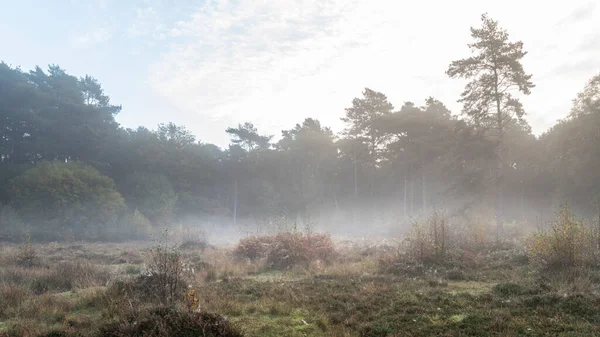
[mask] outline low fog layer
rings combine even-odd
[[[535,79],[520,63],[526,55],[526,44],[512,38],[497,22],[483,14],[480,27],[471,29],[472,49],[465,48],[465,58],[450,62],[446,73],[450,78],[467,80],[464,92],[457,99],[463,106],[462,111],[451,111],[435,97],[416,97],[414,102],[390,102],[384,93],[366,87],[358,98],[349,98],[343,119],[345,130],[336,134],[316,118],[306,118],[276,138],[257,129],[249,120],[224,130],[232,141],[226,149],[200,140],[183,125],[161,124],[154,130],[122,128],[114,119],[123,107],[113,103],[93,76],[75,77],[56,65],[28,71],[0,63],[0,112],[2,116],[0,166],[2,239],[17,240],[28,229],[34,239],[147,240],[166,229],[194,237],[204,234],[213,243],[231,243],[243,236],[284,231],[327,231],[339,238],[372,237],[388,238],[401,234],[436,210],[458,223],[494,223],[500,236],[506,223],[542,228],[558,205],[567,202],[582,216],[589,217],[598,210],[600,186],[597,125],[600,121],[600,75],[593,74],[574,100],[569,116],[540,136],[533,135],[525,117],[528,109],[518,100],[535,90]],[[329,111],[315,111],[316,117]]]

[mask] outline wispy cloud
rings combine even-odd
[[[524,66],[541,80],[533,95],[525,100],[526,106],[533,115],[532,122],[540,120],[557,103],[548,101],[548,97],[566,102],[560,109],[567,113],[571,97],[579,88],[568,90],[553,87],[556,76],[548,73],[562,63],[561,59],[582,42],[572,38],[568,20],[559,29],[554,25],[566,12],[576,6],[577,2],[549,7],[545,15],[538,18],[535,26],[530,25],[531,12],[539,10],[538,5],[515,0],[497,1],[463,1],[459,4],[439,1],[404,2],[343,0],[264,1],[240,0],[235,1],[209,0],[186,18],[166,27],[163,33],[169,35],[170,47],[151,68],[150,81],[153,88],[200,123],[209,119],[229,120],[233,123],[244,120],[251,120],[271,134],[278,134],[282,128],[290,127],[304,117],[316,117],[337,129],[341,128],[339,119],[352,100],[367,86],[385,93],[398,108],[406,100],[420,102],[431,95],[443,100],[457,113],[460,109],[456,102],[462,83],[448,79],[444,73],[450,61],[468,55],[469,26],[478,25],[480,13],[487,12],[509,30],[512,38],[524,40],[526,48],[530,51]],[[572,70],[584,77],[587,65]],[[520,6],[521,12],[512,10],[513,5]]]
[[[581,6],[574,10],[569,14],[558,21],[556,25],[557,26],[567,25],[579,22],[586,19],[590,19],[593,17],[593,13],[597,5],[596,1],[591,1]]]
[[[105,42],[109,40],[113,37],[113,29],[110,27],[103,27],[99,28],[96,28],[86,32],[74,34],[70,39],[70,43],[72,47],[79,48],[85,48],[93,46]]]

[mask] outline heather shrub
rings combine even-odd
[[[559,210],[553,222],[550,230],[546,232],[542,231],[537,232],[528,240],[527,245],[528,254],[532,261],[549,268],[562,268],[588,266],[594,263],[597,251],[596,250],[593,231],[589,228],[581,221],[577,221],[574,214],[567,205],[563,205]]]
[[[234,326],[224,317],[216,314],[204,312],[192,312],[166,307],[160,307],[151,309],[139,315],[131,317],[126,317],[117,322],[107,324],[100,328],[100,335],[106,337],[144,336],[149,337],[192,337],[196,336],[215,337],[239,337],[243,336],[239,330]]]
[[[38,261],[38,257],[36,252],[31,242],[31,236],[29,231],[26,231],[25,235],[25,239],[23,243],[19,248],[16,258],[17,264],[22,266],[29,267],[34,266]]]
[[[413,223],[413,227],[405,239],[405,245],[407,256],[409,259],[423,263],[442,261],[445,257],[450,244],[450,233],[447,220],[442,212],[434,211],[424,224],[416,220]]]
[[[287,269],[296,265],[308,266],[312,261],[320,260],[324,262],[330,262],[333,258],[335,254],[333,243],[329,234],[319,233],[304,234],[300,233],[279,233],[273,237],[273,242],[269,250],[266,261],[267,267],[271,269]]]
[[[273,236],[249,236],[240,240],[234,249],[233,254],[236,258],[241,259],[246,259],[255,260],[260,259],[266,257],[271,246],[273,242]]]
[[[181,226],[178,232],[178,236],[180,237],[181,244],[179,245],[179,249],[186,250],[196,250],[203,251],[207,249],[210,245],[208,242],[208,238],[207,234],[205,230],[201,228],[196,228],[184,226]]]
[[[150,254],[150,260],[148,264],[148,270],[147,274],[141,276],[146,288],[156,295],[157,299],[164,305],[171,305],[184,294],[182,289],[185,289],[184,274],[185,267],[181,253],[174,247],[170,247],[166,241],[164,244],[159,244],[152,248]]]
[[[265,264],[268,269],[287,269],[296,265],[301,265],[306,267],[313,261],[319,260],[325,262],[329,262],[335,257],[335,251],[333,243],[329,234],[319,233],[313,233],[305,234],[297,232],[291,233],[287,232],[277,234],[273,236],[252,236],[240,240],[233,253],[236,258],[255,260],[260,259],[265,259]]]

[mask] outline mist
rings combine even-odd
[[[72,74],[57,64],[26,69],[0,61],[0,336],[135,336],[166,337],[313,336],[554,335],[557,331],[590,337],[600,329],[600,73],[590,73],[570,103],[546,96],[546,105],[572,106],[545,132],[534,134],[527,114],[536,108],[526,98],[536,92],[538,80],[527,62],[529,42],[512,36],[500,23],[484,12],[478,25],[463,30],[473,40],[463,48],[463,55],[448,56],[447,67],[440,75],[465,87],[448,103],[431,94],[396,102],[374,86],[356,87],[357,94],[336,112],[322,95],[302,119],[275,134],[262,130],[254,120],[237,120],[220,132],[230,140],[226,147],[211,143],[210,133],[196,135],[197,125],[168,122],[174,116],[167,110],[156,127],[141,126],[127,128],[115,119],[130,108],[112,100],[98,79],[85,73]],[[324,123],[332,114],[339,114],[339,132]],[[178,102],[178,106],[192,106],[194,102]],[[254,104],[251,116],[260,113]]]

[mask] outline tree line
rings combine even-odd
[[[480,27],[471,29],[470,57],[451,62],[446,75],[469,80],[459,99],[464,109],[455,114],[434,97],[394,106],[384,94],[366,87],[360,96],[350,101],[342,119],[347,127],[338,134],[311,117],[282,132],[276,143],[271,135],[262,134],[250,121],[226,129],[232,143],[225,149],[198,140],[186,127],[171,123],[158,125],[157,129],[121,127],[114,119],[123,107],[113,104],[98,81],[89,75],[79,78],[52,64],[47,70],[37,67],[29,72],[0,63],[0,201],[28,223],[51,228],[74,228],[127,221],[149,227],[195,219],[216,219],[225,225],[237,225],[250,219],[256,223],[303,222],[327,222],[351,230],[364,228],[367,223],[400,225],[435,208],[446,208],[464,217],[471,209],[489,210],[502,236],[504,221],[535,221],[556,204],[566,202],[588,215],[598,206],[600,181],[600,74],[592,77],[575,99],[570,114],[540,136],[533,135],[518,97],[536,90],[531,75],[524,70],[520,60],[526,55],[522,42],[511,42],[507,32],[484,13]],[[1,216],[0,224],[6,228],[9,216]]]

